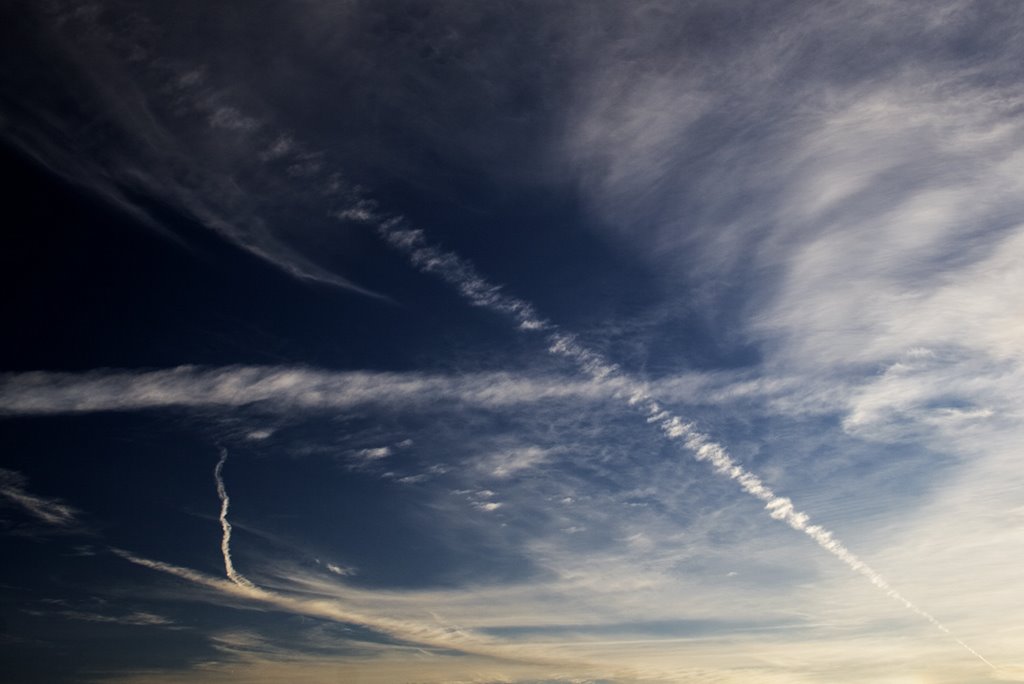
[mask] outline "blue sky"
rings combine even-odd
[[[1019,455],[1024,379],[1024,135],[1019,2],[303,2],[191,3],[49,1],[11,3],[0,11],[0,149],[7,213],[2,239],[5,335],[0,340],[0,648],[10,682],[834,682],[965,683],[1023,680],[1020,563],[1024,556],[1024,474]]]

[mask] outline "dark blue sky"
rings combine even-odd
[[[300,2],[296,3],[15,2],[0,9],[0,165],[4,180],[0,317],[0,661],[9,682],[949,682],[1024,681],[1017,626],[1024,607],[1017,571],[1024,552],[1020,417],[1024,403],[1024,239],[1021,6],[1014,2]]]

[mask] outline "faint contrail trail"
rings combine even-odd
[[[256,588],[253,583],[235,570],[231,557],[230,546],[232,527],[227,518],[230,500],[226,492],[222,475],[224,465],[228,456],[228,451],[222,447],[220,459],[214,470],[217,492],[221,502],[221,509],[219,517],[223,532],[221,547],[224,561],[226,576],[237,585],[249,588]]]
[[[614,380],[619,388],[617,394],[626,398],[629,405],[639,410],[650,424],[656,425],[669,440],[683,442],[697,461],[708,461],[718,474],[738,482],[744,491],[763,502],[770,516],[801,532],[907,609],[925,619],[991,668],[998,669],[975,650],[955,636],[933,616],[911,602],[890,585],[888,581],[849,550],[827,529],[810,523],[809,515],[795,509],[791,500],[776,494],[758,477],[736,462],[722,446],[688,422],[664,409],[648,392],[644,385],[626,376],[618,366],[578,343],[573,335],[559,331],[557,326],[540,317],[528,302],[502,293],[500,286],[490,283],[478,273],[471,263],[454,254],[428,244],[422,231],[403,227],[401,218],[395,218],[380,224],[378,231],[386,241],[406,254],[414,266],[455,286],[471,304],[509,315],[522,330],[547,330],[548,352],[572,360],[585,375],[597,380]]]

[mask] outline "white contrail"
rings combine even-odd
[[[810,523],[809,515],[795,509],[791,499],[776,494],[758,477],[733,460],[725,448],[697,429],[695,425],[665,410],[648,392],[644,385],[626,376],[619,367],[599,354],[579,344],[572,335],[559,331],[555,325],[541,318],[529,303],[502,293],[501,287],[487,282],[467,260],[428,244],[422,231],[403,227],[402,220],[395,218],[381,224],[377,230],[386,241],[406,254],[414,266],[455,286],[471,304],[511,316],[520,329],[548,331],[549,353],[572,360],[585,375],[600,381],[615,380],[619,395],[644,415],[648,423],[656,425],[669,440],[683,442],[697,460],[709,462],[718,474],[738,482],[744,491],[763,502],[770,516],[809,536],[813,541],[909,610],[923,618],[990,667],[997,668],[972,648],[956,637],[932,615],[918,607],[892,587],[888,581],[849,550],[827,529]]]
[[[230,546],[232,527],[227,518],[230,500],[226,492],[222,475],[223,468],[228,456],[227,449],[221,448],[221,457],[214,470],[217,492],[221,502],[221,511],[219,517],[223,532],[221,546],[224,562],[226,576],[236,585],[248,588],[256,588],[253,583],[235,570],[231,557]]]

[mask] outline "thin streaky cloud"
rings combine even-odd
[[[62,527],[68,527],[78,523],[78,510],[62,502],[58,499],[45,497],[30,493],[25,487],[27,480],[22,474],[8,469],[0,468],[0,497],[16,505],[30,515],[47,524]]]
[[[129,411],[168,407],[239,407],[258,403],[280,409],[344,409],[366,404],[396,405],[421,403],[444,399],[489,407],[509,406],[552,399],[600,400],[610,397],[615,388],[612,383],[583,382],[569,379],[488,372],[455,375],[361,371],[325,371],[312,368],[279,366],[234,366],[210,368],[183,366],[153,371],[95,371],[83,373],[36,372],[0,374],[0,415],[45,415],[107,411]]]
[[[192,569],[143,557],[123,549],[111,547],[110,551],[115,555],[133,564],[174,576],[199,586],[241,599],[258,603],[283,612],[328,620],[345,624],[359,625],[389,636],[426,647],[455,650],[463,653],[519,662],[564,667],[587,668],[591,666],[576,659],[567,660],[556,653],[545,653],[543,649],[533,646],[508,643],[492,637],[456,627],[444,625],[436,626],[410,621],[371,615],[352,611],[341,602],[327,597],[296,596],[251,585],[245,585],[213,577]]]
[[[355,570],[351,568],[342,566],[332,563],[326,563],[326,568],[332,573],[341,576],[347,576],[356,574]]]
[[[244,106],[205,82],[205,65],[173,63],[150,53],[140,46],[146,39],[141,25],[119,25],[115,31],[104,25],[99,7],[88,11],[68,12],[48,28],[48,37],[58,49],[48,56],[56,63],[71,57],[66,69],[82,69],[75,83],[75,94],[101,111],[111,130],[104,136],[67,113],[58,115],[26,93],[19,93],[17,107],[24,110],[14,123],[0,119],[0,139],[14,146],[52,173],[90,192],[147,227],[183,245],[183,239],[130,198],[140,193],[166,201],[227,241],[301,281],[334,287],[390,303],[390,298],[354,282],[313,261],[295,248],[293,241],[268,228],[260,202],[254,200],[265,188],[242,188],[237,181],[240,169],[255,160],[268,163],[278,159],[288,162],[283,174],[267,167],[256,182],[264,186],[309,180],[320,171],[319,151],[308,152],[285,134],[246,110]],[[206,167],[210,160],[196,153],[230,148],[234,152],[217,157],[221,168],[212,172]],[[274,154],[269,159],[251,149],[263,138]],[[107,146],[107,158],[100,160],[91,153],[98,146]],[[118,82],[123,90],[117,93],[96,83]],[[288,194],[301,195],[305,189],[293,184]],[[182,126],[182,116],[188,116],[191,126]],[[147,87],[154,82],[163,84],[154,90]],[[346,210],[360,209],[356,202]]]
[[[74,610],[66,610],[56,613],[65,618],[87,622],[113,624],[129,626],[151,626],[176,628],[175,621],[160,615],[143,611],[139,611],[124,615],[107,615],[99,613]]]
[[[862,575],[889,597],[926,620],[992,669],[998,669],[974,649],[955,636],[931,614],[918,607],[894,588],[883,576],[861,560],[837,539],[831,531],[810,522],[809,515],[796,509],[789,498],[777,495],[761,479],[738,464],[722,446],[697,429],[695,425],[664,409],[642,384],[627,377],[617,365],[579,343],[573,335],[561,331],[553,324],[540,318],[529,303],[501,293],[499,286],[488,283],[465,259],[427,244],[423,231],[400,228],[400,223],[386,221],[378,230],[387,242],[407,254],[412,264],[423,272],[430,273],[453,285],[473,304],[511,317],[521,330],[547,330],[548,352],[572,361],[582,373],[597,381],[617,380],[629,406],[638,408],[645,416],[648,423],[656,425],[669,440],[681,440],[697,461],[708,461],[718,474],[738,482],[745,492],[763,502],[770,516],[803,533],[854,571]]]

